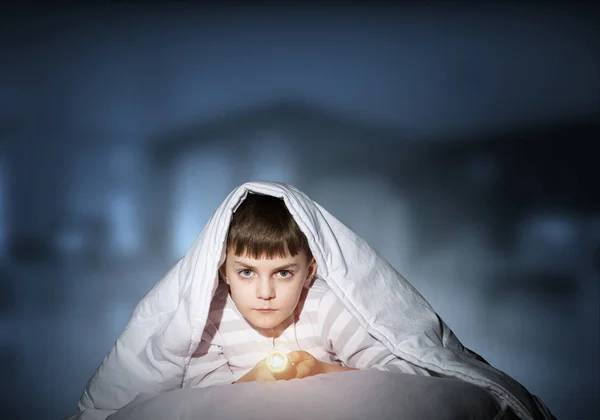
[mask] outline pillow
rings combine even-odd
[[[341,419],[345,420],[386,419],[421,420],[425,419],[448,420],[509,419],[507,411],[487,390],[466,382],[454,379],[421,376],[370,369],[326,374],[288,381],[268,382],[255,382],[190,389],[180,389],[161,394],[140,394],[130,403],[110,416],[106,420],[138,420],[247,419],[265,420],[270,419]]]

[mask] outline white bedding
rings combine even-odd
[[[260,420],[280,419],[294,420],[298,419],[361,420],[372,418],[380,420],[421,420],[425,419],[448,420],[510,420],[510,412],[484,389],[458,380],[393,373],[373,369],[320,375],[292,381],[246,383],[205,388],[178,390],[160,394],[142,394],[107,420],[221,420],[229,419]]]
[[[366,243],[324,209],[293,187],[269,182],[245,183],[232,192],[217,210],[188,252],[138,304],[126,328],[90,380],[79,402],[79,413],[75,418],[104,420],[108,414],[128,404],[142,393],[158,394],[181,388],[187,381],[186,368],[202,334],[212,297],[218,284],[217,269],[224,259],[223,247],[232,213],[249,191],[282,198],[307,239],[318,266],[317,277],[325,280],[358,321],[376,338],[398,356],[414,364],[443,376],[457,378],[487,389],[502,403],[506,403],[521,419],[549,419],[554,418],[541,401],[508,375],[479,360],[467,350],[419,293]]]

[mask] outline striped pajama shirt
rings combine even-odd
[[[273,347],[273,339],[262,335],[253,328],[237,309],[229,294],[229,285],[220,284],[213,298],[205,328],[199,345],[192,357],[186,373],[184,387],[206,387],[215,385],[230,384],[243,376],[275,348],[285,353],[295,350],[305,350],[317,359],[325,362],[360,369],[376,369],[430,376],[429,372],[397,357],[367,332],[351,314],[323,280],[316,279],[311,286],[302,296],[304,304],[294,323],[287,327],[280,336],[276,338]]]

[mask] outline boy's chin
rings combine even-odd
[[[272,332],[276,328],[280,327],[284,328],[284,320],[279,319],[279,317],[271,319],[261,316],[253,316],[251,319],[247,319],[254,328],[258,331],[263,334],[268,334]]]
[[[263,330],[267,330],[275,328],[281,324],[281,322],[277,320],[277,321],[273,320],[253,319],[252,318],[251,323],[256,329]]]

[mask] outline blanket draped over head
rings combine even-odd
[[[540,400],[512,378],[481,360],[464,346],[416,289],[366,243],[351,230],[296,188],[274,182],[250,182],[237,187],[221,204],[186,254],[148,293],[137,305],[125,329],[89,381],[79,401],[77,418],[100,418],[95,416],[84,416],[85,412],[114,412],[130,402],[140,393],[158,393],[180,388],[187,383],[186,369],[203,333],[211,301],[218,284],[218,269],[225,259],[225,242],[232,214],[249,192],[282,198],[301,231],[305,234],[318,267],[316,277],[324,279],[354,317],[378,340],[398,357],[442,376],[457,378],[485,388],[523,419],[553,419],[552,415]]]

